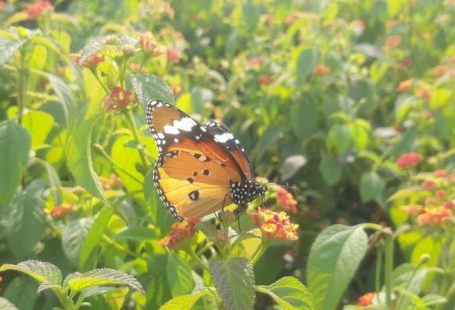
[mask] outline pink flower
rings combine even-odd
[[[363,295],[358,299],[357,306],[364,307],[371,305],[373,303],[373,299],[375,298],[377,294],[374,292],[368,292]]]
[[[170,48],[168,48],[167,51],[167,57],[170,62],[177,63],[179,62],[181,58],[181,54],[178,50]]]
[[[24,10],[30,19],[35,20],[46,12],[52,11],[55,9],[54,8],[51,2],[47,0],[37,0],[31,5],[25,8]]]
[[[199,219],[194,218],[188,219],[183,221],[172,224],[172,229],[168,236],[160,240],[160,244],[165,247],[169,249],[174,250],[180,248],[192,240],[193,236],[195,232],[195,226],[199,223]]]
[[[405,169],[414,166],[419,163],[422,159],[423,158],[422,155],[416,152],[410,152],[401,155],[396,162],[397,166],[400,168]]]
[[[401,37],[398,35],[392,35],[387,38],[384,48],[387,49],[392,49],[399,45],[401,42]]]
[[[131,91],[126,90],[119,86],[117,86],[112,89],[110,94],[103,99],[103,101],[106,105],[107,110],[109,111],[121,108],[125,108],[134,102],[134,97]]]

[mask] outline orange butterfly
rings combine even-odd
[[[212,121],[202,126],[188,115],[170,104],[156,100],[150,100],[147,105],[146,112],[146,119],[156,143],[159,152],[159,156],[154,168],[154,183],[160,198],[176,219],[181,220],[194,217],[199,218],[217,211],[233,203],[237,204],[241,208],[245,208],[247,203],[266,193],[266,188],[256,182],[249,159],[240,143],[224,125]]]

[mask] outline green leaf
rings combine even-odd
[[[318,50],[314,48],[310,48],[302,51],[299,56],[297,60],[296,71],[297,76],[297,80],[300,84],[304,82],[306,78],[319,63],[320,59],[320,54]]]
[[[370,171],[372,172],[363,173],[361,177],[360,184],[360,194],[362,202],[367,202],[373,200],[380,204],[384,203],[383,195],[383,191],[385,187],[385,181],[374,171]]]
[[[143,107],[145,112],[147,103],[151,99],[155,99],[160,100],[166,102],[170,104],[175,104],[175,100],[173,94],[171,90],[163,80],[157,76],[152,74],[136,74],[131,76],[130,81],[137,96]]]
[[[24,115],[22,123],[23,127],[29,130],[30,134],[32,138],[32,149],[35,151],[44,146],[48,135],[50,132],[54,124],[54,120],[52,116],[47,113],[39,111],[31,111]]]
[[[116,235],[115,235],[113,239],[118,240],[127,240],[140,241],[144,241],[156,238],[158,237],[156,232],[150,228],[141,226],[134,226],[132,227],[127,227],[127,228]]]
[[[429,294],[424,296],[423,296],[421,300],[423,304],[423,306],[428,307],[429,307],[446,303],[448,299],[440,295],[434,294]]]
[[[335,124],[330,129],[327,135],[326,142],[326,146],[330,153],[341,154],[347,151],[352,145],[352,138],[350,130],[347,125]]]
[[[318,118],[318,106],[317,102],[306,100],[303,102],[299,102],[294,105],[290,110],[290,119],[292,122],[292,127],[295,133],[300,140],[300,141],[304,141],[309,138],[317,132]]]
[[[306,287],[297,279],[293,277],[289,276],[280,279],[268,286],[259,286],[255,289],[268,295],[274,299],[276,303],[285,310],[300,309],[307,309],[305,310],[315,309],[313,301],[310,293]]]
[[[418,241],[414,247],[411,257],[411,263],[416,265],[420,263],[421,258],[424,254],[430,256],[427,262],[426,265],[436,267],[440,264],[440,258],[444,250],[446,239],[441,237],[433,236],[425,236]]]
[[[241,310],[246,309],[252,309],[255,298],[254,283],[255,285],[253,266],[247,259],[240,257],[235,257],[223,260],[221,259],[212,259],[209,263],[209,270],[218,293],[224,302],[225,309]]]
[[[0,37],[0,66],[3,65],[9,61],[14,55],[19,48],[26,42],[27,42],[27,39],[19,39],[12,37]]]
[[[209,290],[205,289],[191,294],[178,296],[170,300],[160,307],[160,310],[172,310],[176,309],[183,310],[192,310],[197,301],[203,296],[210,294]]]
[[[33,279],[25,277],[19,277],[12,280],[9,284],[2,296],[6,298],[16,305],[17,308],[21,310],[32,310],[36,309],[35,304],[37,299],[37,295],[36,293],[38,285]]]
[[[13,121],[0,122],[0,151],[1,149],[0,155],[0,206],[9,202],[13,197],[20,182],[20,180],[26,168],[29,156],[31,144],[30,134],[23,128]]]
[[[47,77],[55,93],[59,99],[59,103],[62,105],[65,121],[65,123],[68,128],[73,128],[78,122],[79,117],[77,108],[76,107],[76,102],[72,91],[70,87],[59,77],[55,75],[50,74],[46,74]]]
[[[74,266],[79,266],[80,256],[81,249],[89,231],[93,221],[91,219],[83,218],[79,218],[81,219],[71,221],[63,228],[62,235],[62,241],[63,249],[65,254]]]
[[[28,260],[15,265],[13,264],[5,264],[0,267],[0,271],[12,270],[20,272],[26,274],[34,279],[40,283],[47,283],[53,285],[62,285],[62,275],[58,267],[50,263],[34,260]]]
[[[85,188],[89,192],[93,195],[99,198],[104,202],[107,203],[102,187],[98,179],[98,176],[94,170],[91,156],[92,132],[95,125],[99,120],[98,116],[80,123],[69,138],[69,141],[66,149],[67,163],[69,169],[79,184]]]
[[[40,45],[36,45],[33,49],[32,54],[31,52],[29,63],[29,67],[38,70],[42,70],[46,64],[47,62],[47,49],[44,47]]]
[[[141,284],[132,276],[124,272],[108,268],[100,268],[102,269],[97,269],[84,273],[73,273],[67,276],[64,283],[70,288],[72,293],[75,294],[81,291],[92,287],[99,286],[109,286],[113,285],[128,286],[143,293],[144,291]]]
[[[350,227],[342,225],[333,225],[324,230],[316,239],[310,250],[307,271],[308,286],[313,297],[317,309],[321,309],[328,310],[335,309],[344,291],[351,280],[366,252],[367,248],[367,236],[362,226],[354,226]]]
[[[335,159],[326,155],[323,155],[319,166],[319,170],[321,173],[323,178],[327,184],[332,185],[336,184],[341,178],[342,174],[343,166]]]
[[[96,218],[93,224],[92,224],[80,251],[79,266],[82,270],[87,268],[87,264],[91,255],[99,245],[104,233],[105,228],[106,228],[109,221],[114,213],[114,209],[110,207],[105,207],[99,214]]]
[[[194,286],[194,282],[192,274],[192,270],[188,263],[179,256],[172,253],[173,254],[169,254],[167,263],[166,268],[166,273],[172,295],[172,296],[176,296],[180,295],[187,294],[192,290]]]
[[[28,257],[33,252],[34,248],[43,237],[45,233],[46,225],[46,218],[43,210],[44,208],[44,201],[24,193],[19,193],[14,198],[9,207],[9,212],[8,219],[6,223],[7,227],[7,232],[9,245],[15,256],[20,259]]]
[[[18,308],[6,299],[2,297],[0,297],[0,309],[7,310],[18,310]]]

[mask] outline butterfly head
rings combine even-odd
[[[267,190],[266,186],[260,184],[253,180],[245,180],[247,181],[235,182],[231,182],[231,190],[233,201],[238,205],[244,204],[253,200],[257,197],[265,194]]]

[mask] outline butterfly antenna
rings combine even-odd
[[[266,186],[269,185],[274,185],[282,187],[293,190],[299,193],[302,191],[298,188],[294,186],[290,186],[276,183],[272,182],[269,182],[265,184]]]

